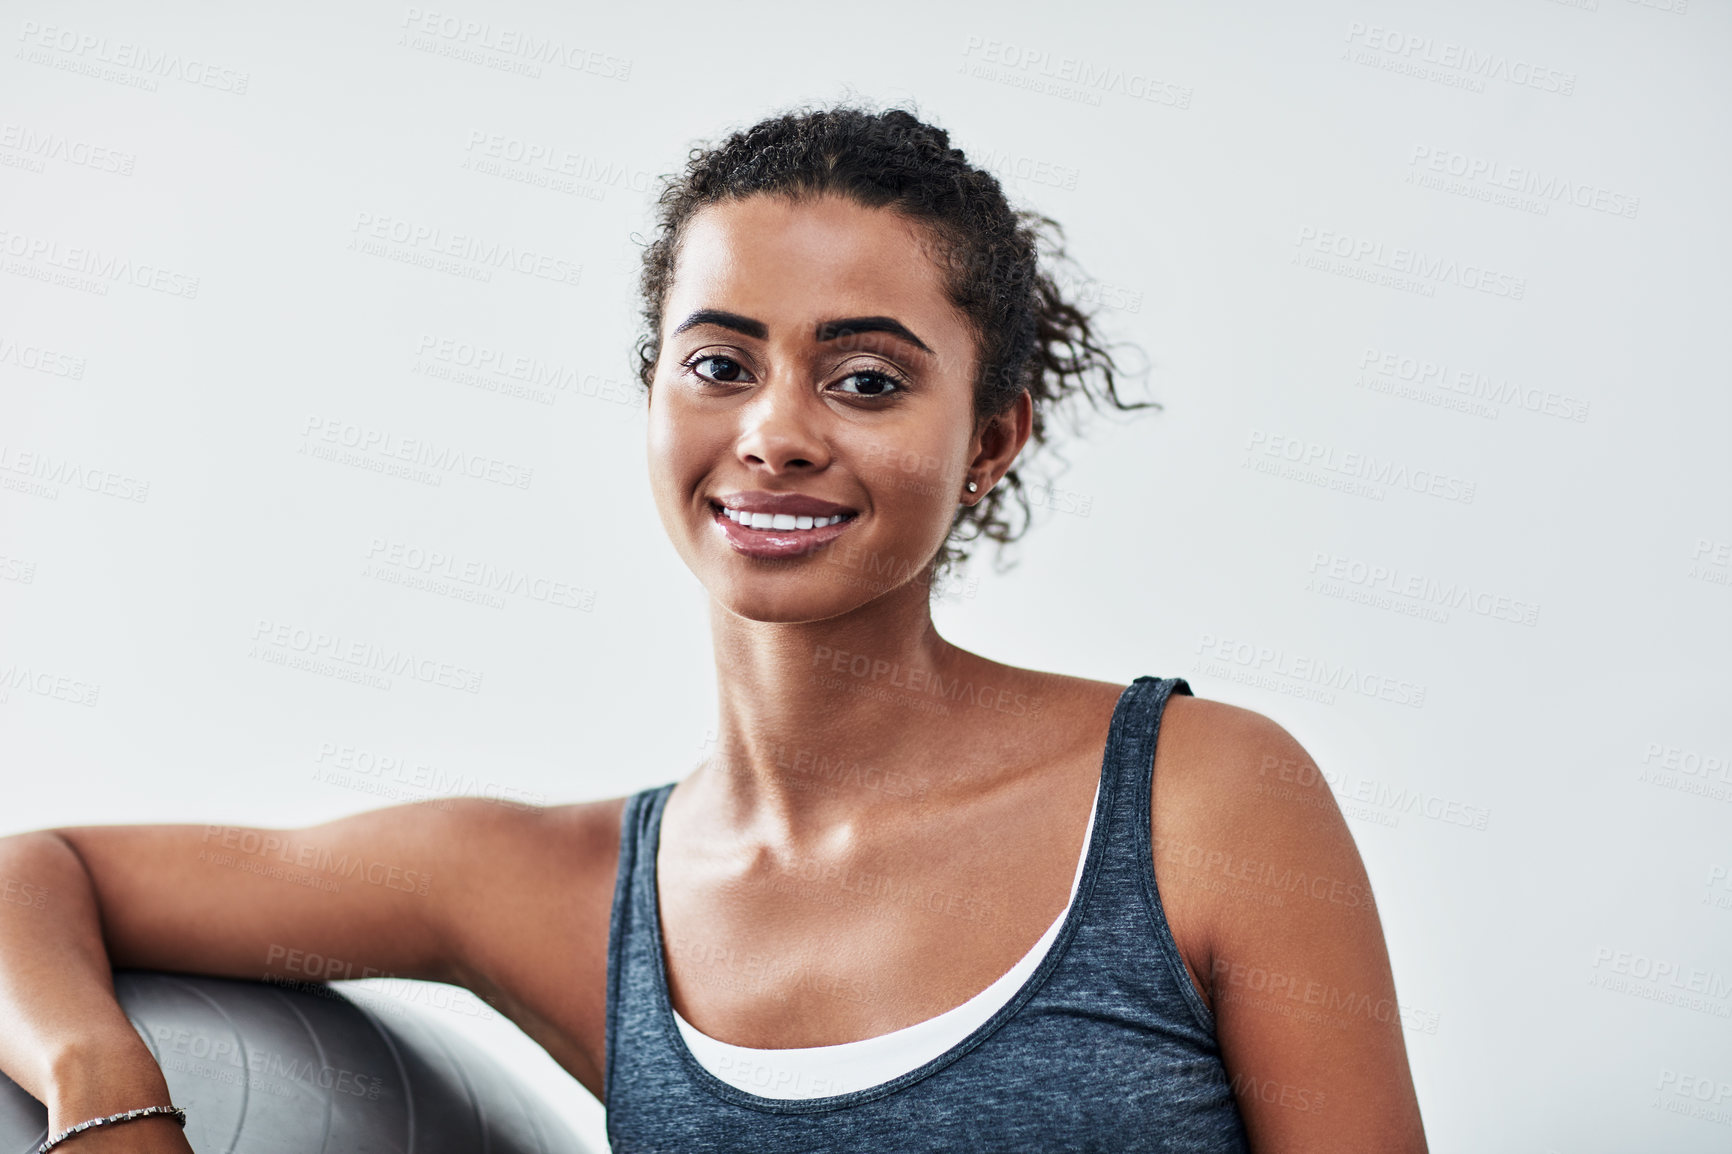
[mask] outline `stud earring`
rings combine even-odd
[[[972,480],[969,480],[966,485],[967,491],[971,494],[978,492],[978,486],[976,482]]]

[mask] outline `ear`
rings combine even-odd
[[[1027,390],[1023,390],[1004,411],[989,419],[975,435],[969,473],[981,486],[976,498],[982,498],[1008,471],[1031,435],[1033,411],[1032,398]]]

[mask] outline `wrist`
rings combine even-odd
[[[36,1154],[46,1154],[65,1143],[88,1133],[105,1130],[110,1127],[165,1119],[184,1129],[186,1112],[180,1108],[154,1106],[139,1108],[91,1119],[50,1135],[37,1149]],[[106,1142],[102,1148],[109,1151],[116,1149]],[[80,1148],[94,1150],[88,1141]],[[136,1148],[130,1139],[127,1148]]]
[[[96,1040],[67,1046],[53,1059],[48,1097],[49,1129],[53,1134],[79,1123],[141,1107],[171,1105],[167,1082],[157,1061],[129,1023],[127,1037]]]

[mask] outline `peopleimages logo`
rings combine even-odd
[[[1518,301],[1524,299],[1526,286],[1525,278],[1404,247],[1387,248],[1381,241],[1306,225],[1301,227],[1295,240],[1295,261],[1308,252],[1337,258],[1426,282],[1449,284],[1466,289]]]
[[[201,280],[197,277],[158,265],[134,261],[130,258],[90,247],[64,246],[56,239],[0,229],[0,254],[21,259],[30,263],[93,278],[102,295],[107,295],[107,284],[124,283],[173,296],[194,300],[198,295]]]
[[[102,686],[75,678],[14,663],[0,669],[0,705],[9,703],[14,692],[23,692],[88,707],[97,706]]]
[[[470,265],[475,272],[487,272],[489,280],[491,270],[504,269],[556,283],[578,285],[581,279],[583,265],[531,249],[487,240],[473,234],[452,232],[418,222],[360,211],[352,227],[351,248],[373,255],[389,255],[395,245],[399,255],[412,254],[426,259],[407,261],[437,267],[436,258],[447,258]]]
[[[405,676],[423,683],[471,693],[480,693],[484,672],[448,662],[442,662],[422,654],[259,617],[253,630],[251,655],[274,664],[287,665],[321,673],[331,672],[352,674],[344,680],[360,680],[377,688],[391,688],[382,676]]]
[[[1427,173],[1454,177],[1468,184],[1481,184],[1493,189],[1533,197],[1542,202],[1563,202],[1581,208],[1635,220],[1640,208],[1640,199],[1590,183],[1575,181],[1553,174],[1543,174],[1529,167],[1510,165],[1499,160],[1465,154],[1444,148],[1421,144],[1413,147],[1409,160],[1410,177]]]
[[[1531,626],[1536,624],[1539,608],[1537,603],[1458,581],[1444,581],[1422,573],[1405,571],[1398,566],[1381,564],[1314,549],[1308,571],[1314,579],[1336,582],[1444,609],[1463,609],[1483,617]]]
[[[1496,80],[1561,95],[1573,95],[1577,75],[1502,53],[1483,51],[1450,41],[1353,20],[1347,27],[1346,42],[1412,65],[1427,65],[1451,71],[1478,82]]]
[[[1329,659],[1246,642],[1205,632],[1193,650],[1206,664],[1204,671],[1215,676],[1231,676],[1235,667],[1255,678],[1234,677],[1246,683],[1283,691],[1274,681],[1285,681],[1321,691],[1339,690],[1416,708],[1424,707],[1427,686],[1378,670],[1363,669],[1347,661],[1333,662]]]
[[[1590,401],[1552,391],[1522,385],[1507,378],[1499,378],[1488,372],[1466,368],[1455,369],[1444,361],[1413,356],[1366,346],[1359,359],[1360,370],[1386,380],[1415,385],[1425,389],[1456,394],[1466,402],[1484,401],[1492,405],[1521,408],[1527,412],[1579,422],[1588,420]]]
[[[1038,91],[1046,91],[1099,106],[1102,92],[1116,93],[1138,100],[1180,109],[1189,109],[1193,94],[1192,88],[1141,72],[1133,72],[1073,56],[1055,56],[1047,50],[970,34],[961,53],[975,63],[972,71],[966,62],[962,69],[972,75]]]
[[[1303,470],[1318,470],[1320,474],[1334,474],[1353,485],[1370,486],[1377,499],[1381,499],[1377,486],[1405,489],[1446,500],[1469,504],[1475,499],[1476,482],[1433,470],[1414,468],[1392,460],[1354,451],[1339,451],[1333,446],[1254,428],[1249,433],[1245,448],[1247,463],[1261,459],[1286,462]]]
[[[522,489],[528,489],[533,479],[533,468],[422,439],[401,437],[392,432],[316,414],[306,417],[300,454],[325,459],[343,460],[337,453],[345,449],[358,459],[375,458],[377,463],[395,464],[424,473],[437,485],[445,474],[457,473],[471,478]]]
[[[410,6],[405,8],[400,25],[407,35],[452,47],[493,53],[527,66],[553,65],[572,71],[623,82],[629,81],[633,62],[582,44],[571,43],[549,36],[538,35],[530,30]],[[418,40],[410,43],[412,47],[423,48],[423,44]],[[530,75],[540,76],[537,68]]]
[[[475,558],[462,559],[441,550],[431,549],[374,536],[366,554],[367,562],[376,565],[388,565],[391,569],[467,586],[480,593],[515,595],[559,607],[586,610],[593,609],[596,594],[594,590],[512,568],[503,568]]]
[[[16,153],[32,162],[32,171],[43,171],[43,161],[53,160],[84,168],[126,176],[132,176],[136,162],[136,155],[51,131],[44,131],[11,122],[0,123],[0,149]]]
[[[137,72],[141,80],[151,80],[150,90],[155,90],[154,79],[176,79],[192,85],[238,95],[246,95],[250,73],[183,56],[179,53],[54,25],[43,25],[33,20],[23,20],[17,39],[28,47],[58,52],[87,66],[102,64]]]
[[[464,150],[472,158],[489,159],[540,171],[553,176],[569,177],[579,182],[610,187],[624,187],[635,193],[647,192],[655,177],[646,169],[633,169],[616,162],[548,143],[532,141],[482,130],[470,130]]]
[[[1728,1001],[1732,996],[1732,979],[1720,972],[1687,965],[1675,959],[1657,958],[1637,952],[1602,945],[1595,948],[1590,986],[1672,1004],[1721,1017],[1732,1017]]]
[[[561,392],[632,407],[641,400],[641,386],[528,355],[475,342],[423,334],[418,339],[416,372],[437,379],[448,379],[490,391],[516,395],[551,404]],[[522,385],[522,390],[509,386],[506,381]]]
[[[0,334],[0,364],[10,364],[23,369],[73,380],[83,380],[86,364],[85,358],[17,340]]]
[[[0,443],[0,485],[20,491],[31,491],[51,499],[58,499],[60,485],[142,503],[148,499],[151,482],[111,471],[87,466],[63,457],[58,458],[49,453],[18,449]],[[14,474],[31,481],[18,481],[8,474]]]

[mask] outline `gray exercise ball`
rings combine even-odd
[[[118,1000],[163,1067],[174,1104],[187,1109],[186,1136],[198,1154],[590,1154],[548,1107],[525,1092],[494,1061],[426,1010],[370,997],[365,1005],[327,985],[280,986],[269,983],[146,971],[119,971],[114,976]],[[46,1136],[46,1108],[0,1073],[0,1154],[32,1154]],[[70,1154],[78,1148],[74,1138],[63,1147]]]

